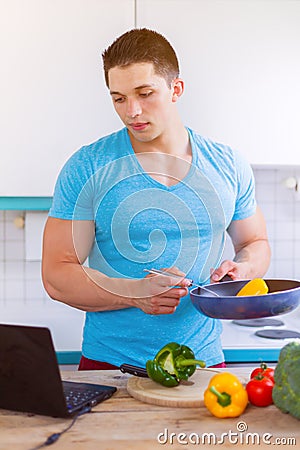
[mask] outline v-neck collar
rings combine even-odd
[[[124,128],[125,139],[129,153],[133,156],[133,160],[135,165],[138,170],[150,183],[159,188],[168,191],[172,191],[176,190],[180,188],[184,185],[188,183],[188,181],[194,173],[197,156],[195,151],[194,144],[190,130],[186,127],[188,133],[190,146],[192,151],[192,159],[189,171],[179,182],[171,186],[168,186],[156,180],[150,175],[146,172],[140,163],[135,153],[130,140],[127,128]]]

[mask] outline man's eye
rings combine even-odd
[[[149,97],[153,92],[154,91],[150,91],[146,92],[140,93],[140,96],[143,98]]]
[[[119,98],[115,98],[112,100],[116,103],[121,103],[125,100],[124,99],[123,97],[117,97]]]

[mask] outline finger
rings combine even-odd
[[[175,297],[182,297],[188,294],[188,289],[186,288],[190,285],[190,281],[185,279],[181,281],[179,278],[179,285],[178,280],[168,276],[162,275],[155,275],[151,277],[145,277],[144,279],[147,284],[144,285],[144,296],[142,297],[162,296],[166,297],[170,296]]]
[[[187,279],[183,277],[184,278],[179,278],[170,276],[162,275],[157,275],[157,279],[156,280],[158,285],[165,288],[169,289],[173,287],[174,286],[178,286],[186,288],[190,286],[190,280]]]
[[[158,287],[152,295],[156,297],[163,298],[171,298],[175,299],[176,298],[180,299],[180,298],[185,296],[188,295],[189,291],[187,288],[179,287],[172,287],[166,286],[168,287]]]
[[[167,298],[159,297],[152,297],[149,302],[147,306],[148,308],[151,312],[155,313],[159,312],[161,308],[175,308],[180,304],[180,300],[179,298],[175,298],[165,297]]]
[[[147,313],[151,315],[156,315],[173,314],[176,310],[177,306],[167,306],[163,305],[152,309],[148,312]]]
[[[175,313],[175,312],[177,308],[177,306],[170,307],[162,306],[160,309],[159,315],[160,314],[171,314]]]
[[[189,292],[187,288],[171,288],[167,290],[160,295],[161,298],[178,298],[178,299],[187,295],[188,295],[188,291]]]
[[[237,269],[235,269],[233,270],[228,272],[227,275],[233,280],[237,280],[242,278],[239,274]]]
[[[223,277],[235,268],[236,264],[235,262],[228,260],[226,260],[222,262],[220,266],[211,273],[211,278],[212,282],[216,282],[220,281]]]

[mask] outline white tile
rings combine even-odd
[[[267,202],[258,202],[258,206],[259,206],[263,214],[266,221],[266,222],[275,220],[275,212],[276,208],[275,203]]]
[[[25,291],[24,287],[24,280],[6,280],[4,287],[4,290],[6,301],[15,300],[23,300],[24,298]]]
[[[24,228],[20,228],[16,227],[13,221],[6,221],[5,224],[5,239],[6,241],[11,240],[17,241],[15,240],[23,241],[25,233],[24,232]]]
[[[0,222],[0,241],[3,241],[4,239],[4,229],[5,225],[4,222]]]
[[[0,261],[3,261],[4,259],[4,242],[2,241],[0,241]]]
[[[275,276],[275,265],[274,261],[271,260],[270,265],[264,277],[265,278],[274,278]]]
[[[24,242],[22,241],[6,241],[5,246],[5,259],[8,261],[23,261],[24,259]]]
[[[292,241],[295,237],[295,229],[294,222],[290,221],[282,222],[277,221],[275,227],[275,240],[278,241],[284,241],[288,240]]]
[[[295,201],[295,220],[298,221],[299,225],[300,225],[300,201],[296,200],[298,201]]]
[[[45,291],[41,280],[26,280],[25,283],[25,299],[28,300],[33,300],[35,299],[39,301],[43,301],[44,297],[44,291]]]
[[[295,238],[295,224],[294,220],[291,220],[287,217],[285,221],[277,221],[275,225],[277,232],[277,236],[282,236],[282,237],[278,239],[288,240],[294,240]]]
[[[25,218],[25,256],[26,260],[31,261],[40,261],[42,258],[42,247],[43,233],[48,214],[47,212],[37,211],[27,212]]]
[[[276,278],[282,278],[293,279],[294,277],[294,265],[292,260],[276,260],[274,265],[275,267],[275,272]]]
[[[0,280],[0,301],[3,301],[5,297],[4,296],[4,282],[1,281],[1,278]]]
[[[257,183],[256,188],[256,196],[258,203],[263,202],[275,202],[276,195],[275,189],[273,184],[259,183]]]
[[[4,264],[4,262],[2,261],[0,261],[0,280],[3,280],[5,279]],[[3,284],[2,281],[0,281],[1,286]]]
[[[294,271],[294,277],[295,279],[300,281],[300,264],[299,253],[298,255],[298,259],[295,260]]]
[[[19,280],[23,280],[24,278],[24,266],[23,262],[22,262],[5,261],[5,268],[4,266],[5,274],[5,279],[8,280],[14,281]]]
[[[273,222],[267,222],[266,225],[267,229],[267,233],[269,241],[274,241],[275,239],[276,228],[276,224]]]
[[[295,212],[294,203],[290,203],[286,202],[285,203],[279,202],[276,203],[275,214],[275,220],[278,222],[294,221],[294,216]]]
[[[283,182],[276,185],[276,201],[281,202],[287,202],[291,203],[294,202],[295,198],[294,197],[294,192],[292,189],[288,189],[287,187],[283,185]]]
[[[294,243],[294,252],[295,258],[300,258],[300,238],[299,240],[295,240]]]
[[[268,169],[254,168],[253,171],[256,182],[257,183],[262,183],[275,184],[276,180],[276,170],[272,169]]]
[[[296,220],[298,221],[295,221],[295,227],[294,236],[296,240],[300,240],[300,220]]]
[[[24,265],[25,271],[25,278],[29,280],[36,280],[41,278],[41,262],[39,261],[25,261]]]
[[[2,210],[0,210],[0,222],[4,221],[4,211]]]
[[[281,167],[276,171],[275,178],[275,182],[277,185],[280,184],[284,184],[284,180],[288,179],[286,178],[294,177],[296,176],[296,172],[294,168],[290,167],[289,168],[285,168]]]
[[[21,210],[6,210],[4,215],[5,219],[5,221],[12,222],[13,222],[15,218],[21,215],[23,215],[23,211]]]
[[[277,241],[275,242],[276,260],[292,260],[294,257],[294,241],[290,240],[291,241]]]

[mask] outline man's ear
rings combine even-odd
[[[175,102],[177,101],[179,97],[183,94],[184,90],[184,82],[183,80],[179,78],[175,78],[172,82],[172,87],[171,85],[173,92],[172,97],[172,101]]]

